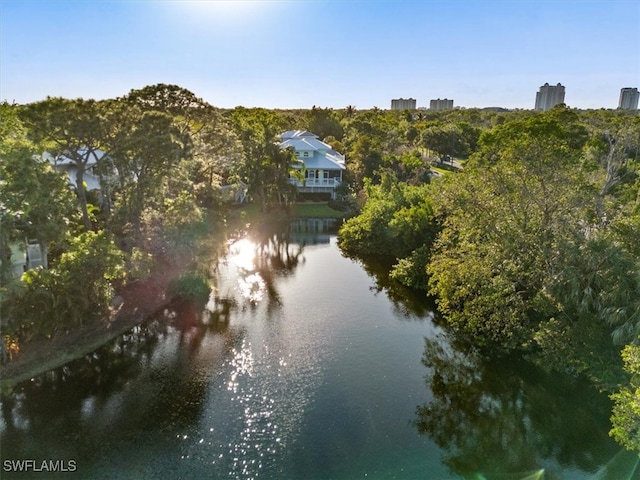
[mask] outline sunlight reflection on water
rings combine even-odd
[[[254,269],[254,262],[256,255],[256,244],[247,238],[243,238],[232,243],[229,248],[229,253],[228,260],[239,268],[250,271]]]
[[[266,284],[259,273],[254,273],[242,278],[238,278],[238,288],[243,298],[253,303],[259,302],[264,296],[266,289]]]
[[[257,248],[256,244],[247,238],[243,238],[230,244],[229,248],[228,261],[229,266],[236,268],[237,281],[236,288],[240,293],[242,298],[254,304],[260,302],[263,298],[266,291],[266,284],[260,273],[256,272],[255,264]]]
[[[607,460],[606,449],[592,446],[606,438],[606,415],[585,413],[594,402],[573,402],[564,385],[558,395],[551,378],[523,374],[519,366],[485,364],[451,356],[455,350],[445,341],[442,350],[425,348],[425,338],[436,339],[440,331],[430,311],[392,300],[360,265],[341,255],[334,236],[325,242],[291,243],[277,236],[259,246],[246,238],[228,243],[228,254],[210,268],[213,286],[202,324],[182,325],[176,312],[127,335],[103,352],[104,361],[83,360],[77,365],[78,378],[51,379],[36,390],[32,383],[0,412],[0,431],[4,458],[36,458],[56,452],[79,460],[81,478],[227,478],[238,479],[265,478],[427,478],[481,478],[480,470],[533,473],[546,478],[584,479]],[[637,471],[637,457],[618,468],[618,461],[606,466],[608,472]],[[424,361],[426,351],[438,369],[438,376]],[[525,474],[505,474],[498,478],[522,478]]]
[[[254,478],[267,465],[272,465],[276,460],[276,454],[281,454],[280,450],[282,445],[277,422],[273,419],[276,402],[270,393],[252,379],[256,365],[253,348],[250,342],[243,340],[240,348],[233,349],[232,356],[229,361],[230,370],[227,391],[233,394],[230,399],[238,408],[241,413],[239,420],[241,424],[241,428],[235,441],[228,443],[226,453],[228,457],[226,463],[230,469],[229,476],[233,478]],[[225,456],[221,454],[220,461]]]

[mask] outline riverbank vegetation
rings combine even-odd
[[[280,111],[257,108],[218,109],[178,86],[154,85],[105,101],[53,98],[27,105],[0,104],[0,254],[2,261],[0,292],[0,323],[4,356],[15,358],[29,342],[66,335],[91,324],[97,330],[109,328],[106,320],[118,306],[116,294],[160,277],[164,283],[155,287],[202,302],[208,289],[205,276],[189,270],[199,249],[212,247],[202,241],[214,232],[223,238],[227,223],[273,216],[349,216],[340,231],[340,247],[349,255],[391,259],[390,277],[396,281],[435,298],[442,317],[452,333],[480,354],[496,357],[518,354],[541,366],[588,378],[600,388],[614,392],[613,435],[625,447],[638,449],[640,393],[636,376],[640,322],[640,207],[639,183],[640,121],[636,112],[571,110],[561,105],[548,112],[461,109],[439,112],[358,111],[355,107]],[[279,132],[307,128],[347,157],[346,181],[331,204],[296,203],[296,192],[289,180],[295,157],[275,144]],[[46,254],[49,268],[29,270],[21,279],[14,278],[9,260],[13,245],[36,240]],[[71,173],[70,177],[49,161],[58,158]],[[90,189],[87,178],[98,178],[100,189]],[[249,200],[250,206],[239,209],[231,204]]]
[[[602,389],[616,392],[612,435],[628,448],[637,448],[640,401],[633,361],[640,332],[640,205],[638,161],[640,146],[640,124],[637,114],[610,111],[578,112],[559,107],[545,113],[523,112],[496,115],[494,125],[484,125],[462,171],[430,181],[412,205],[403,200],[415,187],[401,180],[393,170],[380,164],[377,171],[363,178],[365,202],[360,215],[347,221],[340,232],[342,247],[352,255],[391,255],[396,259],[390,275],[401,282],[433,295],[447,325],[472,348],[492,357],[519,353],[545,368],[585,376]],[[620,358],[625,344],[626,374]],[[411,221],[398,220],[408,215]]]

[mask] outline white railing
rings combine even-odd
[[[290,183],[299,187],[337,187],[341,183],[340,179],[336,178],[318,179],[308,179],[304,182],[298,181],[300,180],[293,178],[289,178]]]

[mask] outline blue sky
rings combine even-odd
[[[26,103],[54,96],[102,99],[124,95],[132,89],[163,82],[183,86],[217,107],[230,108],[237,106],[276,108],[344,107],[350,104],[362,109],[374,107],[389,108],[391,98],[416,98],[418,107],[428,106],[431,98],[453,98],[455,106],[482,107],[532,108],[539,85],[562,83],[566,88],[566,104],[578,108],[616,108],[621,87],[640,87],[640,0],[439,1],[419,0],[374,1],[370,0],[227,1],[147,0],[0,0],[0,100]]]

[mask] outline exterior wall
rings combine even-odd
[[[296,158],[304,164],[305,179],[301,181],[296,175],[290,175],[289,182],[297,187],[298,192],[305,193],[328,193],[335,199],[335,190],[342,182],[344,166],[344,156],[332,150],[330,146],[325,144],[318,140],[316,135],[305,131],[298,130],[286,132],[280,137],[286,139],[285,146],[292,146],[295,150]],[[303,169],[302,165],[298,165],[295,169]]]
[[[18,280],[26,270],[41,267],[48,268],[47,254],[46,250],[38,243],[34,241],[12,243],[9,246],[11,254],[10,260],[11,264],[11,277]]]
[[[391,99],[391,110],[416,110],[416,100],[412,98],[406,99],[401,98],[399,99]]]
[[[296,151],[295,153],[297,158],[303,160],[306,158],[311,158],[314,156],[314,152],[312,151]]]
[[[296,186],[299,192],[304,193],[330,193],[332,199],[336,199],[335,190],[342,182],[342,171],[338,170],[330,170],[314,169],[306,172],[304,181],[294,178],[289,179],[290,183]]]
[[[637,110],[640,97],[640,93],[637,88],[626,87],[621,89],[618,108],[628,110]]]
[[[545,83],[536,94],[535,110],[540,111],[545,111],[550,109],[559,104],[564,103],[565,95],[565,87],[559,83],[555,86],[552,86],[547,83]]]
[[[18,279],[26,271],[27,267],[27,257],[22,245],[16,243],[10,245],[11,257],[11,272],[12,278]]]
[[[430,100],[430,110],[437,110],[435,111],[448,110],[453,109],[453,99],[441,99],[437,98],[439,99],[434,99]]]

